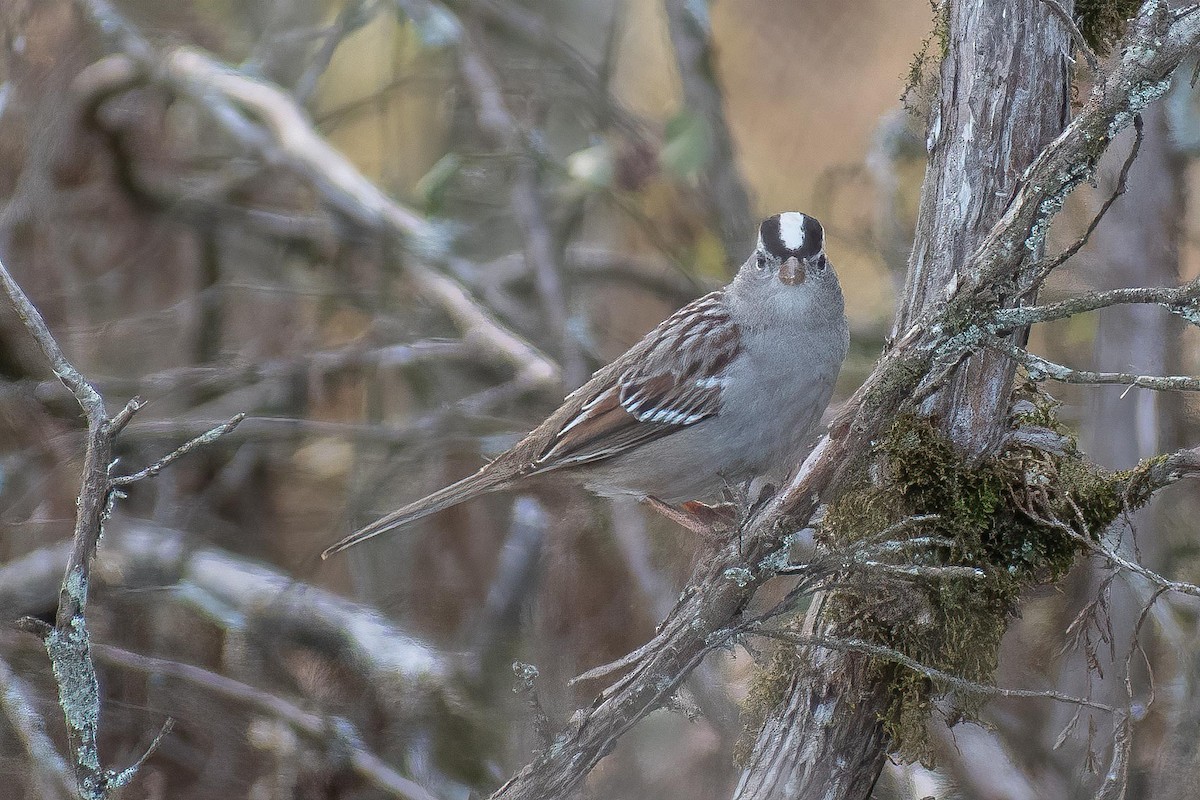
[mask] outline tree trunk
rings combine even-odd
[[[1069,114],[1068,33],[1042,0],[1017,0],[1001,3],[962,0],[949,4],[947,50],[941,66],[939,101],[931,116],[927,139],[930,151],[917,230],[905,290],[893,330],[900,338],[924,313],[955,291],[964,263],[1004,211],[1026,166],[1065,126]],[[878,721],[889,700],[886,687],[874,685],[862,666],[863,656],[803,648],[800,661],[806,665],[791,685],[790,696],[767,717],[735,796],[739,800],[779,800],[783,798],[866,799],[880,771],[889,744]],[[1003,434],[1015,366],[1003,356],[982,351],[961,366],[945,388],[930,398],[925,409],[967,454],[986,454]],[[814,602],[804,628],[837,636],[840,622],[822,613],[823,603]]]

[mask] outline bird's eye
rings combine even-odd
[[[821,254],[818,258],[816,264],[817,268],[821,270],[825,269],[828,263],[825,255]]]
[[[756,256],[756,265],[759,270],[765,270],[767,267],[767,259],[763,253],[758,253]]]

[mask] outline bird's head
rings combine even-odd
[[[754,252],[743,268],[777,280],[787,286],[797,286],[812,278],[817,278],[827,270],[828,262],[824,250],[824,231],[819,221],[814,217],[798,212],[784,212],[767,218],[760,224],[757,244]]]
[[[730,300],[752,318],[779,314],[791,319],[840,318],[844,312],[844,302],[838,278],[824,251],[824,230],[816,218],[800,212],[784,212],[767,218],[760,224],[757,245],[728,289]]]

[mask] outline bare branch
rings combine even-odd
[[[728,635],[748,634],[786,641],[801,646],[817,647],[846,652],[856,652],[871,655],[900,665],[947,687],[964,693],[1013,698],[1048,699],[1112,713],[1118,712],[1111,706],[1088,699],[1050,690],[1013,689],[994,686],[964,679],[953,674],[925,665],[895,649],[861,640],[809,635],[790,630],[754,626],[732,629]]]
[[[158,733],[138,759],[129,767],[118,772],[114,771],[111,777],[109,787],[116,789],[126,785],[133,779],[144,764],[157,750],[166,736],[174,729],[174,722],[173,718],[167,718],[164,722]]]
[[[65,715],[75,776],[83,800],[105,800],[113,774],[100,767],[97,739],[100,704],[98,684],[89,652],[89,639],[84,612],[86,606],[92,557],[100,537],[109,495],[108,471],[112,450],[112,423],[106,415],[102,397],[67,360],[40,315],[4,265],[0,262],[0,279],[12,305],[45,355],[55,373],[72,392],[87,418],[88,436],[71,553],[62,582],[55,625],[39,627],[59,689],[60,705]],[[126,408],[130,416],[137,407],[132,401]]]
[[[1078,314],[1105,308],[1120,304],[1157,304],[1195,325],[1200,325],[1200,278],[1178,287],[1141,287],[1117,289],[1094,293],[1040,306],[1029,306],[1001,309],[994,312],[992,328],[997,332],[1039,323],[1062,319]]]
[[[974,291],[997,278],[1015,278],[1020,274],[1021,286],[1038,286],[1043,275],[1033,270],[1021,275],[1022,260],[1044,242],[1049,223],[1071,190],[1090,177],[1104,148],[1144,107],[1167,91],[1174,68],[1196,48],[1200,24],[1195,3],[1172,11],[1165,3],[1151,2],[1143,5],[1141,13],[1129,23],[1118,63],[1096,85],[1083,109],[1025,171],[1020,187],[1003,216],[970,259],[973,265],[963,289]]]
[[[114,439],[142,406],[137,397],[129,401],[113,418],[107,417],[102,397],[65,357],[42,317],[1,262],[0,280],[14,308],[42,350],[55,373],[74,394],[87,419],[88,433],[71,550],[60,591],[55,624],[51,626],[29,620],[23,627],[40,635],[47,651],[59,693],[59,704],[64,714],[78,791],[82,800],[105,800],[112,792],[132,779],[142,762],[170,729],[167,725],[143,758],[125,770],[118,771],[102,768],[98,748],[100,692],[90,652],[90,639],[85,616],[93,557],[116,496],[110,474]],[[197,442],[168,457],[158,469],[203,442]],[[210,441],[220,436],[220,431],[202,440]]]
[[[1135,134],[1133,145],[1120,170],[1116,186],[1113,191],[1094,216],[1082,236],[1064,251],[1054,258],[1040,262],[1031,268],[1033,272],[1046,275],[1067,261],[1086,245],[1093,233],[1117,199],[1127,191],[1130,170],[1140,151],[1144,138],[1142,116],[1134,113],[1133,122]],[[1052,4],[1055,0],[1043,0]]]
[[[147,478],[156,476],[165,468],[175,461],[194,450],[211,443],[234,430],[247,416],[243,413],[239,413],[224,423],[192,439],[149,466],[133,474],[115,477],[110,480],[110,485],[114,487],[125,486]]]
[[[101,415],[105,414],[102,397],[68,360],[53,337],[40,313],[13,278],[6,267],[0,262],[0,280],[14,309],[43,352],[52,370],[62,383],[70,390],[85,413],[91,415]]]
[[[1063,383],[1099,385],[1110,384],[1135,386],[1158,391],[1200,391],[1200,378],[1185,376],[1150,376],[1124,373],[1077,370],[1057,364],[997,337],[992,337],[984,342],[988,348],[1004,353],[1025,367],[1031,380],[1038,382],[1048,379]]]

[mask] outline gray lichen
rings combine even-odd
[[[725,570],[722,577],[726,580],[734,582],[740,587],[744,587],[750,583],[753,579],[753,573],[748,569],[744,567],[733,567]]]

